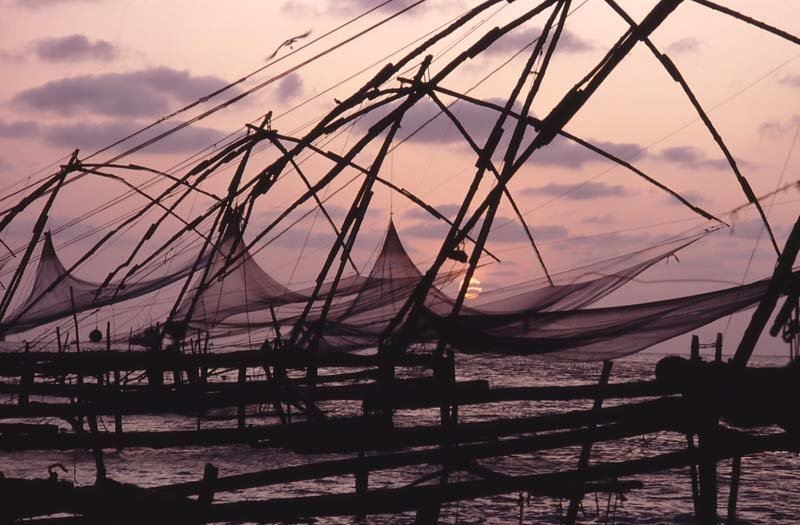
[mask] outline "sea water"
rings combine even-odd
[[[337,455],[300,455],[290,451],[239,446],[106,451],[105,461],[109,476],[115,480],[150,487],[200,479],[205,463],[215,464],[223,476],[351,456]],[[663,524],[692,522],[691,484],[687,467],[634,478],[644,482],[644,487],[623,495],[587,494],[579,514],[579,523],[612,523]],[[791,453],[766,453],[743,458],[737,517],[740,524],[800,524],[800,457]],[[584,384],[598,381],[601,363],[577,363],[533,358],[483,355],[457,357],[458,380],[485,379],[493,386],[540,386]],[[519,522],[521,503],[523,524],[560,523],[569,501],[523,495],[512,494],[442,505],[441,523],[494,525]],[[0,453],[0,470],[8,477],[45,478],[49,466],[60,462],[69,472],[59,474],[81,486],[94,483],[94,459],[89,451]],[[478,461],[483,467],[512,476],[575,469],[580,448],[574,447]],[[666,432],[595,445],[590,461],[622,461],[685,449],[685,436]],[[279,498],[353,492],[354,481],[351,475],[217,494],[214,501]],[[500,403],[459,407],[459,421],[466,422],[526,416],[590,408],[591,401],[568,402],[538,401]],[[653,379],[654,367],[661,355],[643,354],[615,361],[610,382],[618,382]],[[370,472],[369,488],[400,487],[439,470],[435,465]],[[125,430],[194,429],[196,421],[193,417],[169,416],[125,417]],[[438,423],[438,410],[398,411],[395,422],[399,427]],[[719,512],[725,518],[731,463],[723,460],[719,465]],[[370,516],[358,523],[374,524],[413,523],[413,512],[403,514]],[[335,416],[355,415],[359,404],[323,403],[320,407]],[[752,366],[779,366],[786,363],[786,357],[754,357]],[[341,524],[357,522],[355,517],[315,518],[314,524]],[[472,474],[452,473],[449,479],[454,482],[476,479]],[[203,427],[231,427],[236,421],[203,422]],[[249,424],[269,424],[274,420],[252,416],[247,419]],[[100,426],[113,427],[113,419],[104,418]],[[67,427],[63,421],[45,421]],[[621,401],[607,401],[606,407]]]

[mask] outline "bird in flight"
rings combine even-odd
[[[275,57],[282,48],[287,46],[291,47],[300,40],[309,36],[312,32],[310,29],[304,33],[290,38],[281,43],[275,50],[266,60],[269,60]]]

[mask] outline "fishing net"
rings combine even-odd
[[[5,334],[20,333],[69,316],[73,314],[136,298],[160,289],[188,276],[191,269],[191,263],[171,265],[178,266],[176,270],[167,270],[165,265],[154,264],[138,269],[125,279],[124,283],[110,283],[106,285],[79,278],[69,273],[56,253],[50,233],[45,233],[42,250],[31,289],[24,299],[18,303],[0,324],[0,333]]]
[[[564,311],[522,312],[511,314],[493,314],[467,313],[454,319],[443,317],[428,311],[426,317],[428,324],[427,334],[436,334],[463,353],[476,353],[485,352],[520,355],[544,354],[554,358],[587,361],[615,359],[635,353],[656,344],[757,304],[763,296],[769,283],[769,278],[749,284],[707,293],[660,301],[615,307]]]

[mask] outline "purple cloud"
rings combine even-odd
[[[604,158],[581,146],[558,136],[549,144],[532,155],[531,161],[535,163],[563,167],[571,169],[580,169],[586,163],[606,160]],[[643,156],[643,150],[640,145],[632,143],[617,143],[605,141],[597,141],[589,139],[594,145],[622,159],[631,161]]]
[[[517,217],[497,216],[494,221],[492,230],[489,236],[490,242],[501,243],[527,243],[529,240]],[[401,233],[403,237],[413,237],[427,239],[443,240],[449,229],[449,225],[442,221],[429,221],[420,223],[404,228]],[[528,224],[529,228],[536,241],[543,241],[567,238],[569,231],[561,225],[534,225]],[[481,227],[480,221],[472,231],[476,236]]]
[[[313,2],[309,0],[288,0],[282,4],[282,12],[296,15],[318,15],[351,16],[359,14],[380,4],[382,0],[335,0],[325,3],[324,7],[319,6],[324,2]],[[465,7],[463,0],[440,0],[433,2],[427,2],[414,7],[408,14],[419,14],[432,9],[446,10],[461,9]],[[395,0],[385,12],[395,12],[416,3],[416,0]]]
[[[527,243],[529,240],[522,226],[517,218],[498,218],[489,236],[489,240],[493,242],[508,243]],[[560,225],[535,225],[527,224],[535,241],[546,241],[566,238],[569,233],[567,229]]]
[[[486,50],[486,53],[491,55],[510,54],[518,51],[535,40],[542,32],[542,28],[534,28],[530,30],[522,32],[514,32],[507,34],[501,38]],[[569,30],[564,30],[559,39],[556,50],[568,53],[580,53],[594,50],[597,47],[592,43],[582,38]]]
[[[760,238],[763,240],[769,239],[764,225],[760,218],[754,218],[748,220],[732,222],[729,232],[730,236],[746,240],[754,240]],[[774,232],[779,238],[783,236],[787,229],[785,226],[772,223],[771,226]]]
[[[287,104],[298,97],[303,94],[303,81],[299,74],[295,73],[292,73],[281,80],[275,89],[275,94],[278,101],[283,104]]]
[[[800,74],[796,74],[792,75],[783,76],[779,79],[779,83],[783,85],[789,86],[791,87],[800,88]]]
[[[681,146],[668,148],[656,155],[656,158],[665,162],[677,164],[684,168],[707,168],[719,170],[727,169],[729,165],[726,159],[708,159],[702,151],[696,148],[688,146]],[[746,165],[746,162],[736,161],[741,166]]]
[[[708,202],[707,196],[699,192],[691,191],[684,191],[680,192],[682,196],[690,202],[696,205],[702,204]],[[671,196],[664,196],[663,201],[665,204],[673,206],[679,206],[681,207],[685,205],[673,197]]]
[[[613,223],[615,219],[611,214],[605,214],[603,215],[594,215],[585,217],[580,221],[584,224],[606,224]]]
[[[796,114],[784,121],[772,120],[763,122],[759,127],[759,131],[763,136],[770,137],[777,137],[795,131],[800,125],[800,114]]]
[[[419,143],[429,143],[462,144],[464,148],[470,148],[462,136],[446,115],[441,114],[418,131],[414,132],[438,113],[438,107],[429,101],[417,105],[408,112],[402,122],[402,138],[407,137],[414,133],[410,140]],[[537,151],[531,158],[531,162],[541,165],[557,166],[569,169],[578,169],[591,162],[604,161],[604,158],[581,146],[557,136],[551,143]],[[458,103],[450,109],[478,145],[483,145],[498,116],[498,112],[493,109],[465,103]],[[633,143],[621,143],[588,140],[598,147],[626,160],[635,160],[643,155],[642,147]],[[376,115],[368,119],[362,119],[358,125],[360,129],[367,130],[380,116]],[[506,133],[497,150],[503,151],[510,136],[510,125],[506,125]],[[488,101],[502,106],[505,102],[495,99]]]
[[[116,140],[128,135],[142,127],[141,123],[112,121],[114,122],[86,123],[50,126],[42,130],[42,137],[45,143],[54,147],[68,149],[79,148],[83,150],[100,148],[106,146]],[[193,126],[184,129],[158,142],[147,148],[146,152],[164,154],[193,152],[220,141],[226,136],[225,132],[210,128]],[[140,141],[146,140],[166,128],[159,128],[151,130],[140,137]],[[173,126],[176,122],[166,122],[166,126]]]
[[[116,57],[117,52],[112,44],[104,40],[98,40],[91,42],[85,35],[76,34],[68,36],[42,39],[33,43],[33,49],[38,59],[50,62],[70,62],[86,60],[109,61]]]
[[[664,50],[665,52],[675,54],[686,54],[699,51],[702,47],[701,41],[693,37],[685,37],[669,44]]]
[[[49,82],[39,87],[24,90],[12,98],[13,102],[26,108],[68,115],[91,113],[99,115],[130,118],[159,116],[178,105],[191,102],[224,86],[228,83],[215,76],[191,76],[188,71],[177,71],[165,66],[132,72],[77,76]]]
[[[61,4],[84,3],[98,3],[104,0],[16,0],[15,5],[22,7],[34,9],[54,7]]]
[[[38,123],[31,121],[23,121],[5,122],[0,119],[0,137],[7,138],[21,138],[34,136],[38,133],[39,129]]]
[[[527,195],[540,195],[558,197],[574,200],[588,200],[597,198],[620,197],[626,197],[634,194],[632,192],[620,185],[610,185],[600,182],[589,182],[580,185],[553,183],[549,183],[543,186],[526,188],[522,190],[522,194]]]
[[[419,207],[414,206],[403,213],[404,218],[412,220],[429,220],[435,218],[429,212]],[[437,205],[433,206],[436,210],[446,217],[452,220],[456,215],[461,206],[458,204],[444,204],[442,205]]]

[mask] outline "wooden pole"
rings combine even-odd
[[[732,460],[732,465],[729,496],[726,525],[736,525],[736,516],[738,495],[741,475],[741,456],[735,456]]]
[[[598,395],[593,404],[592,411],[594,414],[602,408],[603,400],[603,395],[602,388],[608,384],[613,364],[613,361],[604,361],[600,378],[598,384],[600,388]],[[575,524],[578,514],[580,504],[583,498],[583,490],[578,490],[570,499],[569,505],[565,522],[570,525]],[[587,441],[582,447],[576,472],[581,473],[585,471],[589,464],[592,447],[592,441]]]
[[[29,404],[29,393],[34,381],[34,370],[33,366],[27,366],[20,378],[20,390],[18,396],[18,403],[20,407],[27,407]],[[25,345],[25,353],[29,354],[29,344],[26,340]]]
[[[246,425],[246,405],[243,397],[239,403],[237,407],[237,428],[241,430],[245,429]],[[240,367],[238,371],[238,383],[240,386],[244,386],[246,382],[246,367]]]
[[[697,516],[699,523],[706,525],[716,525],[718,519],[717,512],[717,462],[716,458],[717,440],[717,421],[713,420],[699,435],[700,462],[699,466],[700,512]]]
[[[75,149],[67,165],[62,167],[58,174],[55,175],[52,180],[57,182],[44,206],[40,212],[33,229],[32,236],[17,268],[0,301],[0,318],[7,322],[14,320],[12,319],[4,319],[6,313],[15,295],[31,257],[46,225],[49,215],[48,215],[55,201],[55,199],[68,174],[74,170],[75,166],[78,162],[77,156],[79,151]],[[27,308],[19,314],[20,315],[26,313]],[[41,296],[36,298],[35,303]]]
[[[692,361],[699,362],[701,359],[700,351],[699,338],[697,335],[693,335],[691,341],[690,354],[690,358]]]
[[[689,465],[693,510],[696,517],[700,511],[700,495],[698,477],[697,466],[697,462],[693,462]],[[694,454],[695,449],[694,438],[694,434],[690,433],[686,433],[687,449],[690,454]]]
[[[73,288],[70,286],[70,296],[75,332],[75,337],[76,353],[81,353],[80,345],[79,326],[75,304]],[[77,421],[78,429],[83,429],[83,416],[81,408],[83,405],[80,395],[78,393],[75,399],[76,405],[79,409],[79,412],[77,416]],[[78,371],[76,375],[76,381],[79,388],[83,385],[83,371]]]
[[[715,362],[722,362],[722,352],[723,338],[722,333],[717,333],[715,343]]]
[[[93,451],[96,467],[96,483],[99,483],[106,479],[107,472],[104,462],[102,447],[98,442],[99,431],[97,421],[97,415],[93,410],[89,410],[88,417],[88,422],[93,444]]]
[[[121,435],[123,430],[122,425],[122,417],[121,412],[117,410],[114,415],[114,427],[116,435]],[[116,394],[118,395],[120,391],[120,386],[121,376],[119,367],[114,367],[113,373],[114,381],[114,389]],[[106,339],[107,351],[111,352],[111,339],[110,322],[107,322],[106,329]]]
[[[202,483],[202,487],[198,496],[198,504],[201,508],[206,509],[210,508],[214,497],[216,481],[218,477],[218,469],[210,463],[207,463],[204,468],[204,473]]]
[[[798,217],[779,257],[769,285],[752,317],[733,358],[732,363],[737,366],[745,367],[754,350],[762,331],[769,319],[781,293],[785,291],[786,284],[792,275],[792,267],[800,249],[800,217]]]

